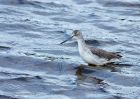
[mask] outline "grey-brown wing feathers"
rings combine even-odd
[[[101,49],[95,48],[91,48],[91,52],[96,55],[100,57],[104,58],[108,60],[113,59],[118,59],[122,57],[119,53],[115,52],[109,52]]]

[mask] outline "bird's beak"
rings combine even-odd
[[[72,36],[66,40],[60,43],[61,44],[62,44],[68,41],[74,37],[74,35]]]

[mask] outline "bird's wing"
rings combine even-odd
[[[119,53],[115,52],[109,52],[101,49],[95,48],[90,48],[92,53],[102,58],[104,58],[108,60],[113,59],[118,59],[122,57]]]

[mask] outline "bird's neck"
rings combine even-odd
[[[78,46],[79,50],[84,48],[85,46],[86,48],[86,44],[84,39],[82,38],[83,39],[78,39]]]

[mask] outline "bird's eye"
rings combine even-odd
[[[80,31],[77,30],[73,31],[73,35],[76,36],[80,35],[79,34],[79,32]]]

